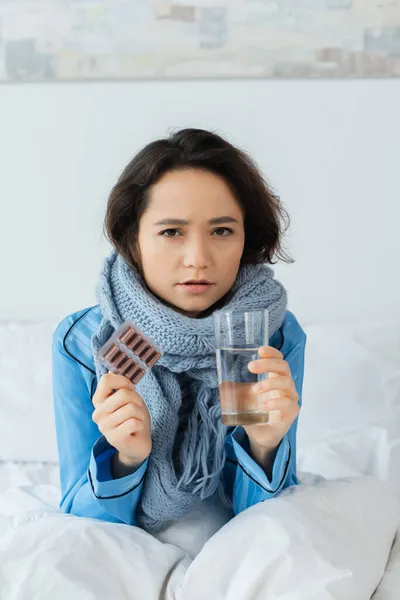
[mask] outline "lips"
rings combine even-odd
[[[212,285],[211,282],[210,282],[206,280],[188,280],[184,282],[180,285]]]
[[[185,293],[198,295],[200,294],[207,293],[211,288],[214,284],[206,280],[197,280],[188,280],[179,284],[180,288],[185,291]]]

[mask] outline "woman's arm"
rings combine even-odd
[[[80,516],[96,518],[109,521],[136,525],[135,513],[141,495],[148,459],[134,472],[123,477],[113,478],[112,467],[115,450],[100,433],[97,426],[92,420],[93,407],[91,399],[90,388],[84,374],[84,367],[66,353],[62,343],[65,326],[62,322],[53,335],[53,397],[58,448],[62,497],[60,507],[63,512]]]

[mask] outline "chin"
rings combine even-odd
[[[207,312],[210,307],[213,306],[213,303],[202,301],[204,302],[193,302],[182,304],[184,303],[175,304],[176,309],[183,313],[187,314],[188,316],[192,316],[196,317],[203,313]]]
[[[207,310],[213,305],[208,302],[206,303],[202,303],[198,302],[200,303],[191,303],[184,306],[178,306],[179,309],[184,311],[187,312],[203,312]]]

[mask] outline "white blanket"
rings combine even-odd
[[[400,525],[399,527],[394,544],[391,551],[389,561],[386,567],[385,573],[377,591],[373,596],[373,600],[398,600],[400,588]]]
[[[285,491],[277,498],[253,507],[226,523],[228,516],[218,503],[207,502],[176,525],[172,525],[156,539],[138,528],[59,514],[57,510],[58,490],[52,486],[28,486],[9,490],[0,495],[0,600],[111,600],[266,600],[280,598],[287,600],[370,600],[384,573],[398,523],[398,501],[387,485],[372,477],[361,477],[327,482],[319,478],[304,478],[304,484]],[[390,600],[383,590],[374,600]]]

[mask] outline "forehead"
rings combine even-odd
[[[183,216],[180,211],[188,212],[213,214],[212,216],[221,211],[228,211],[237,217],[242,211],[232,191],[223,178],[211,172],[197,169],[186,169],[184,170],[168,172],[155,184],[149,189],[149,199],[148,212],[156,212],[174,211],[175,216]]]

